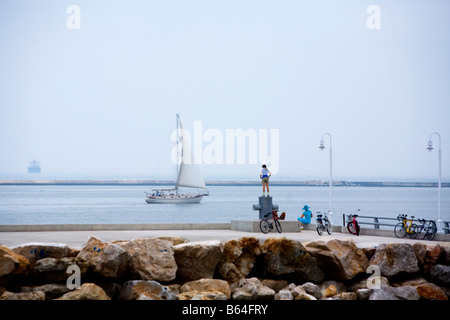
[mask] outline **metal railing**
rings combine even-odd
[[[395,226],[398,222],[394,223],[380,222],[380,220],[397,221],[400,219],[396,218],[382,217],[358,215],[357,219],[359,225],[373,225],[375,230],[376,229],[380,229],[380,226],[386,226],[395,227]],[[345,226],[350,222],[352,221],[352,214],[343,214],[343,225]],[[444,227],[443,225],[443,230],[445,234],[450,234],[450,221],[443,221]],[[373,219],[373,222],[364,221],[360,221],[360,219]],[[419,222],[418,219],[412,219],[412,221]]]
[[[379,217],[373,216],[368,216],[358,215],[357,219],[359,225],[373,225],[375,230],[376,229],[380,229],[380,226],[391,226],[393,227],[399,222],[395,223],[388,223],[380,222],[380,220],[383,220],[398,221],[398,218]],[[352,214],[343,214],[343,219],[344,225],[347,225],[347,223],[352,221]],[[364,218],[369,219],[373,219],[373,222],[364,221],[360,221],[361,217],[363,220]]]

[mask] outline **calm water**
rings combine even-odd
[[[146,204],[144,191],[151,191],[152,187],[142,186],[0,186],[0,224],[73,224],[110,223],[162,223],[229,222],[233,220],[258,219],[258,212],[252,210],[252,205],[257,203],[262,188],[258,186],[209,186],[210,196],[204,198],[200,204]],[[342,225],[342,213],[351,213],[361,208],[360,215],[372,215],[388,217],[395,217],[400,213],[437,220],[437,188],[335,187],[333,191],[334,224]],[[329,191],[328,187],[282,187],[272,186],[271,191],[274,203],[279,205],[280,211],[286,211],[286,220],[296,220],[304,204],[308,204],[313,212],[328,211]],[[450,188],[443,188],[441,196],[441,210],[443,220],[450,220]]]

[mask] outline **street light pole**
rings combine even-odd
[[[330,133],[324,133],[322,136],[319,147],[322,151],[325,147],[324,138],[325,135],[328,135],[330,140],[329,157],[330,155],[330,172],[329,191],[329,218],[331,222],[332,220],[332,214],[333,216],[332,207],[332,160],[332,138]]]
[[[438,210],[437,231],[439,232],[443,232],[443,221],[441,218],[441,137],[439,133],[437,132],[433,132],[430,136],[427,146],[427,149],[431,152],[434,148],[433,143],[431,139],[433,135],[437,135],[439,139],[438,160],[438,190]]]

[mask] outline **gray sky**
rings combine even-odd
[[[438,151],[428,152],[425,147],[431,133],[438,130],[442,138],[442,172],[444,180],[449,180],[450,121],[450,0],[349,1],[198,0],[178,1],[22,1],[0,0],[0,178],[98,178],[133,179],[174,178],[175,169],[170,157],[172,146],[170,135],[175,125],[175,114],[180,112],[185,128],[193,133],[195,121],[201,121],[203,130],[216,129],[225,137],[226,129],[279,130],[279,168],[273,180],[329,179],[329,139],[325,137],[326,150],[320,151],[318,147],[323,132],[331,132],[333,140],[333,174],[335,179],[358,180],[375,180],[436,181],[437,175]],[[260,158],[255,164],[202,164],[205,179],[258,179]],[[72,5],[80,7],[80,29],[68,29],[67,20],[74,21],[67,8]],[[369,29],[366,22],[374,15],[366,9],[375,4],[380,10],[380,29]],[[42,167],[42,175],[26,175],[27,164],[34,159],[40,160]]]

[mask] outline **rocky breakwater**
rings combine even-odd
[[[246,237],[225,242],[215,241],[190,242],[185,239],[175,237],[134,239],[129,241],[105,241],[91,236],[80,251],[61,244],[32,243],[12,248],[0,246],[0,300],[230,300],[317,300],[321,299],[360,300],[411,300],[426,299],[447,300],[450,293],[450,246],[418,243],[412,245],[404,243],[384,244],[374,247],[359,248],[352,240],[321,240],[302,243],[286,238],[270,238],[262,243],[256,238]]]

